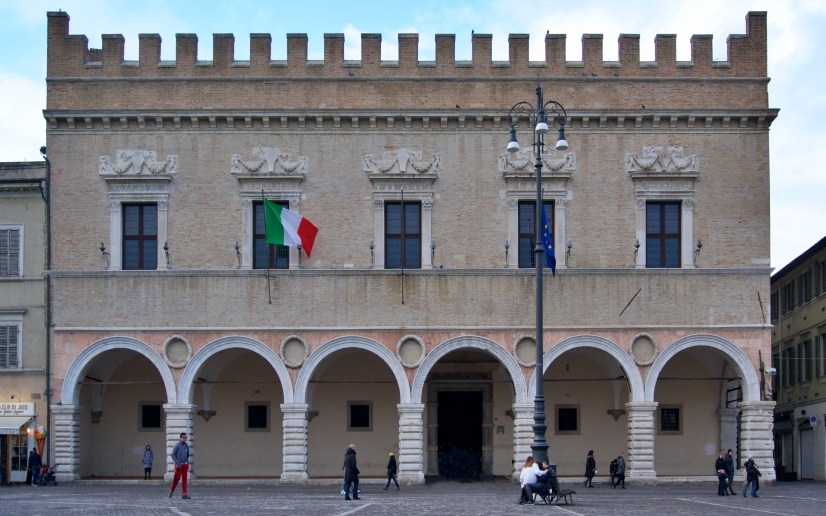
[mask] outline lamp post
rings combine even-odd
[[[536,272],[536,356],[535,367],[536,389],[534,401],[534,441],[530,444],[535,462],[541,462],[548,459],[548,446],[545,436],[547,430],[543,389],[543,292],[542,255],[545,251],[542,244],[542,162],[541,155],[544,148],[544,136],[549,130],[546,115],[549,111],[554,114],[559,124],[558,138],[555,146],[555,150],[568,150],[568,144],[565,138],[564,129],[567,119],[567,113],[562,105],[553,100],[544,102],[542,85],[536,84],[536,107],[525,101],[519,102],[512,107],[508,115],[508,124],[510,128],[510,140],[507,146],[508,152],[515,153],[521,150],[516,138],[516,131],[520,116],[527,115],[533,128],[536,178],[535,241],[534,256]]]

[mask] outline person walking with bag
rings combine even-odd
[[[730,495],[736,495],[732,487],[734,477],[735,467],[732,449],[728,449],[725,459],[727,476],[727,488]]]
[[[729,494],[727,487],[728,474],[726,468],[726,462],[723,454],[721,453],[718,458],[715,462],[715,468],[719,483],[718,486],[718,496],[728,496]]]
[[[179,442],[175,444],[170,455],[173,461],[175,473],[169,495],[171,499],[180,479],[182,488],[182,499],[192,499],[187,494],[187,476],[189,468],[189,448],[187,442],[187,433],[181,433]]]
[[[358,476],[360,472],[357,467],[355,444],[351,444],[346,451],[344,464],[345,474],[345,500],[351,500],[350,495],[350,487],[352,483],[352,491],[353,495],[352,500],[359,500],[358,489],[359,480]]]
[[[391,451],[389,454],[389,459],[387,467],[387,475],[388,477],[387,484],[384,490],[388,490],[392,479],[395,484],[398,492],[400,488],[398,482],[396,478],[397,466],[396,460],[394,455]]]
[[[154,454],[149,444],[147,444],[143,453],[142,461],[145,474],[144,480],[151,480],[151,473]]]
[[[747,491],[750,484],[752,485],[752,497],[759,497],[756,493],[757,487],[757,473],[760,473],[755,469],[754,457],[750,456],[748,460],[744,464],[746,471],[746,482],[743,489],[742,494],[743,497],[747,497]]]
[[[592,480],[596,473],[596,466],[595,459],[593,454],[593,450],[590,450],[587,455],[585,471],[585,479],[584,486],[592,488]]]

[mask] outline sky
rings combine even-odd
[[[272,59],[286,59],[286,33],[308,33],[309,59],[323,59],[323,33],[345,33],[345,59],[360,59],[360,32],[382,33],[382,59],[397,59],[397,33],[419,32],[419,59],[434,60],[436,33],[455,33],[457,60],[471,59],[471,31],[493,34],[493,60],[508,60],[508,33],[530,33],[530,60],[544,60],[544,33],[567,33],[567,60],[581,60],[581,34],[604,33],[604,60],[618,60],[616,42],[620,33],[640,34],[641,59],[654,61],[654,38],[656,34],[677,34],[677,60],[690,60],[690,38],[692,34],[714,34],[714,59],[726,60],[726,36],[745,33],[745,18],[747,11],[768,11],[768,43],[769,107],[781,110],[770,131],[771,203],[771,265],[778,270],[826,235],[826,173],[818,167],[826,165],[826,58],[826,0],[699,0],[681,1],[659,0],[581,0],[577,2],[522,0],[432,1],[401,2],[397,1],[239,0],[141,0],[0,0],[0,161],[40,160],[38,148],[45,143],[45,126],[46,12],[60,9],[69,13],[71,34],[86,34],[91,48],[101,48],[101,34],[122,33],[125,37],[125,59],[137,59],[139,33],[159,33],[162,38],[162,59],[175,60],[175,33],[196,33],[199,37],[198,59],[212,59],[212,33],[234,33],[236,60],[249,59],[249,33],[272,33]]]

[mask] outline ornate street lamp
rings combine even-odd
[[[544,135],[550,131],[546,116],[548,112],[553,113],[559,125],[558,136],[555,149],[562,151],[569,147],[565,137],[564,130],[567,119],[567,113],[561,104],[553,100],[544,102],[542,85],[536,84],[536,107],[525,101],[519,102],[512,107],[508,115],[508,123],[510,127],[510,140],[507,146],[508,152],[513,153],[521,150],[516,138],[516,131],[520,116],[527,116],[534,129],[534,139],[533,144],[535,156],[536,184],[535,229],[536,229],[534,255],[536,274],[536,356],[535,367],[536,389],[534,401],[534,440],[531,445],[532,452],[535,462],[541,462],[548,459],[548,445],[545,436],[547,430],[543,389],[543,293],[542,255],[545,251],[542,244],[542,162],[541,155],[544,148]]]

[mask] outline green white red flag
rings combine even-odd
[[[310,257],[315,238],[318,232],[318,228],[305,218],[298,214],[280,205],[265,199],[264,203],[265,209],[265,241],[269,244],[277,244],[292,247],[302,246],[306,253],[308,258]]]

